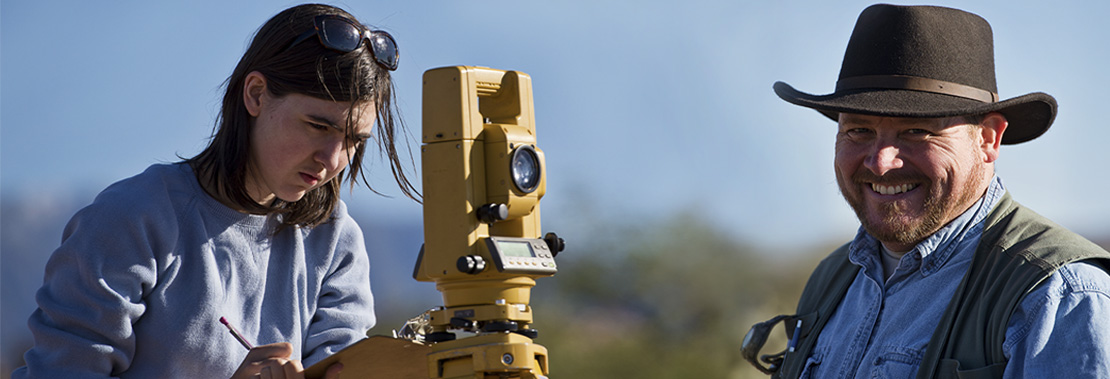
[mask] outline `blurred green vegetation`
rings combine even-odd
[[[750,378],[765,377],[740,357],[740,342],[751,325],[783,313],[791,313],[809,274],[827,250],[806,254],[759,251],[734,240],[693,214],[680,214],[655,224],[599,229],[568,243],[568,252],[560,264],[560,272],[553,278],[540,280],[535,288],[532,303],[540,336],[537,342],[548,347],[552,378]]]

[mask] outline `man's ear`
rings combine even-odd
[[[243,98],[245,106],[249,114],[253,117],[258,117],[261,111],[264,98],[268,93],[266,79],[264,75],[257,71],[251,71],[246,77],[244,81]]]
[[[981,148],[984,154],[984,161],[987,163],[993,163],[998,157],[1003,134],[1008,126],[1008,122],[1003,114],[996,112],[991,112],[984,117],[980,127],[981,141]]]

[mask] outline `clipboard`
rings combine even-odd
[[[430,346],[423,345],[407,340],[378,335],[364,339],[309,367],[304,371],[306,379],[323,379],[328,367],[337,362],[344,364],[340,377],[345,378],[374,378],[425,379],[429,378],[427,355],[432,351]]]

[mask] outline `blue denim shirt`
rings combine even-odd
[[[984,196],[968,210],[903,256],[889,281],[883,278],[879,242],[861,228],[849,248],[849,260],[861,268],[840,305],[821,333],[801,375],[802,378],[912,378],[916,375],[927,345],[942,315],[971,262],[984,227],[984,220],[1006,191],[996,176]],[[1110,275],[1091,264],[1080,262],[1066,265],[1027,295],[1009,322],[1003,347],[1008,360],[1004,377],[1110,378]]]

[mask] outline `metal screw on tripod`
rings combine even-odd
[[[513,363],[514,359],[513,355],[510,353],[505,353],[502,357],[502,362],[506,365],[510,365]]]

